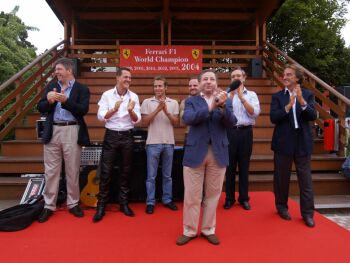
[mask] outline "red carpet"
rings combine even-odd
[[[136,217],[130,218],[117,211],[116,206],[112,206],[101,223],[94,224],[91,220],[95,210],[86,210],[85,217],[81,219],[75,218],[65,210],[58,211],[44,224],[34,223],[28,228],[22,231],[9,233],[0,232],[1,262],[151,262],[271,262],[350,262],[350,232],[344,229],[317,213],[315,214],[316,227],[312,229],[305,226],[300,216],[299,207],[297,203],[290,201],[290,212],[292,216],[292,221],[285,221],[279,218],[274,208],[273,193],[260,192],[251,194],[252,211],[246,211],[236,205],[229,211],[222,209],[223,199],[221,199],[217,217],[217,233],[222,243],[218,246],[210,245],[204,238],[198,238],[183,247],[176,246],[175,241],[182,231],[182,203],[180,211],[173,212],[158,204],[153,215],[144,214],[145,204],[130,204],[136,213]]]

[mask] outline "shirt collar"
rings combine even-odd
[[[120,93],[117,92],[117,86],[115,86],[114,93],[115,95],[120,97],[122,96],[118,94]],[[129,93],[129,89],[127,89],[127,91],[124,96],[124,97],[128,95],[129,95],[130,91]]]
[[[74,87],[73,86],[75,82],[75,79],[71,79],[73,80],[69,80],[68,83],[68,88]],[[62,82],[60,81],[58,81],[59,84],[62,88]]]

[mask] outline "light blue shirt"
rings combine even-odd
[[[76,121],[77,121],[74,117],[70,111],[63,109],[61,104],[62,103],[58,102],[55,108],[54,117],[54,122]],[[71,91],[75,82],[75,79],[69,81],[68,86],[64,91],[64,95],[69,98],[70,94]],[[62,84],[59,80],[58,84],[60,85],[62,91]]]
[[[243,95],[244,99],[253,107],[254,111],[255,112],[251,115],[247,112],[244,106],[238,96],[237,92],[238,90],[234,91],[235,94],[232,101],[233,108],[233,112],[237,119],[237,126],[244,126],[255,125],[255,120],[259,115],[261,110],[260,109],[260,104],[257,96],[255,92],[247,90],[244,86]]]

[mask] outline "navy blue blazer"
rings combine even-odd
[[[80,145],[89,145],[90,141],[87,127],[85,122],[83,116],[87,114],[89,110],[90,91],[87,87],[75,81],[71,91],[69,97],[66,102],[62,104],[62,108],[71,112],[72,114],[77,120],[80,126],[79,128],[78,141],[77,143]],[[43,95],[37,106],[38,109],[41,113],[46,115],[42,140],[44,144],[49,143],[52,137],[53,129],[53,123],[54,113],[57,102],[50,104],[47,99],[47,94],[55,88],[57,92],[61,92],[61,86],[57,83],[51,83],[46,87]]]
[[[298,101],[296,101],[296,115],[299,127],[297,133],[294,125],[293,112],[291,109],[287,114],[285,108],[289,101],[289,96],[286,94],[284,89],[272,95],[270,111],[270,120],[275,126],[272,139],[271,149],[277,153],[290,156],[296,154],[294,155],[300,156],[311,155],[313,147],[313,140],[310,122],[315,120],[317,116],[314,106],[315,102],[314,96],[312,92],[302,88],[302,94],[304,99],[307,103],[307,106],[305,110],[302,109]]]
[[[183,120],[185,124],[190,126],[189,132],[187,136],[183,161],[183,165],[194,168],[199,166],[203,162],[208,150],[209,143],[211,144],[214,156],[219,165],[223,167],[227,166],[229,162],[228,151],[228,143],[226,128],[231,127],[236,124],[237,120],[233,113],[232,104],[232,100],[227,98],[225,105],[225,109],[223,112],[217,108],[210,113],[209,114],[208,105],[204,98],[200,96],[194,96],[192,97],[188,97],[185,102],[185,107],[183,116]]]

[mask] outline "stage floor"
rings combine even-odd
[[[315,214],[316,228],[307,228],[301,219],[298,204],[290,199],[291,221],[285,221],[279,218],[275,211],[273,194],[268,192],[256,192],[251,194],[252,211],[246,211],[236,204],[231,210],[224,210],[222,206],[224,199],[222,195],[217,213],[217,234],[221,241],[220,246],[213,246],[202,238],[195,239],[183,247],[176,246],[175,241],[182,231],[182,204],[178,203],[180,210],[175,212],[169,210],[158,204],[153,215],[146,215],[144,211],[145,205],[140,203],[130,204],[137,216],[133,218],[126,217],[118,211],[115,205],[110,206],[103,221],[95,224],[90,221],[95,211],[91,209],[85,210],[85,217],[80,219],[75,218],[64,209],[57,211],[48,222],[41,224],[35,222],[28,228],[22,231],[9,233],[0,232],[1,258],[3,262],[61,262],[65,260],[72,262],[203,262],[218,262],[222,260],[229,260],[235,262],[349,262],[348,244],[350,244],[350,232],[318,213]]]

